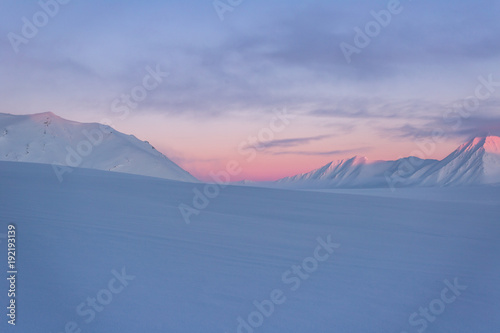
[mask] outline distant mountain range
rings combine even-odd
[[[56,173],[64,174],[66,167],[79,167],[127,173],[191,182],[199,181],[157,150],[147,142],[139,140],[135,136],[123,134],[108,126],[96,123],[80,123],[64,119],[51,112],[28,115],[15,115],[0,113],[0,161],[13,161],[52,164]],[[500,183],[500,137],[493,136],[475,138],[462,145],[443,160],[424,159],[409,157],[393,161],[370,161],[364,157],[356,157],[329,163],[313,171],[281,179],[275,182],[261,182],[242,181],[233,184],[248,186],[264,186],[305,189],[409,187],[418,186],[448,186],[490,184]]]
[[[197,182],[196,178],[180,167],[148,143],[140,140],[132,135],[127,135],[117,131],[111,127],[96,123],[80,123],[64,119],[52,113],[48,112],[30,115],[15,115],[0,113],[0,160],[52,164],[57,172],[63,174],[67,168],[78,167],[112,171],[156,177],[189,182]]]
[[[370,161],[364,157],[354,157],[350,159],[335,162],[331,162],[320,168],[307,173],[281,179],[272,184],[279,187],[302,188],[366,188],[422,186],[446,186],[490,184],[500,183],[500,137],[493,136],[475,138],[462,145],[443,160],[422,159],[415,157],[409,157],[393,161]]]

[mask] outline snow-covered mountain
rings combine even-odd
[[[468,185],[500,183],[500,137],[489,136],[487,137],[475,138],[464,144],[444,159],[440,161],[429,159],[425,160],[415,157],[409,157],[393,161],[370,161],[364,157],[356,157],[346,160],[331,162],[320,168],[310,172],[278,180],[275,184],[281,187],[314,188],[365,188],[401,186],[445,186]]]
[[[444,159],[437,163],[424,174],[420,183],[427,186],[438,185],[454,185],[483,184],[500,183],[500,137],[492,136],[475,138],[464,144]]]
[[[80,123],[64,119],[50,112],[30,115],[15,115],[0,113],[0,160],[7,161],[31,162],[55,165],[56,173],[61,177],[68,169],[62,167],[79,167],[135,174],[191,182],[197,182],[195,178],[161,153],[148,143],[138,139],[134,136],[121,133],[108,126],[96,123]]]
[[[415,171],[423,172],[433,166],[438,161],[432,160],[424,160],[414,157],[405,158],[394,161],[370,161],[365,157],[354,157],[350,159],[331,162],[320,168],[307,173],[281,179],[277,183],[282,186],[286,186],[290,185],[295,187],[328,188],[334,187],[345,188],[386,187],[388,183],[387,179],[404,170],[406,170],[405,165],[415,165]]]

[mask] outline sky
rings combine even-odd
[[[14,1],[0,0],[0,113],[29,114],[50,111],[64,118],[82,122],[106,122],[118,130],[147,141],[198,178],[208,180],[210,172],[223,171],[229,161],[238,160],[242,171],[233,180],[270,180],[309,171],[332,161],[358,156],[386,160],[415,155],[422,158],[442,158],[471,137],[483,135],[500,135],[500,1],[367,0],[313,1],[276,0],[132,1],[60,0]]]

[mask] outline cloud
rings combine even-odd
[[[316,136],[299,138],[293,138],[274,140],[260,143],[257,145],[250,146],[258,149],[283,148],[294,147],[311,143],[312,142],[319,141],[328,138],[333,137],[330,135],[320,135]]]
[[[362,147],[360,148],[343,150],[321,151],[288,151],[274,152],[270,152],[270,154],[275,155],[295,155],[316,156],[331,155],[352,154],[369,151],[373,149],[370,147]]]
[[[187,4],[168,2],[151,2],[146,5],[132,2],[103,3],[92,1],[71,4],[22,49],[22,55],[14,55],[5,37],[7,31],[18,31],[21,27],[21,17],[31,15],[39,7],[11,4],[15,16],[0,23],[2,38],[0,73],[11,79],[0,83],[0,96],[6,105],[29,112],[43,100],[42,108],[57,111],[51,104],[77,112],[91,108],[104,113],[117,94],[126,93],[142,79],[144,67],[162,63],[172,75],[142,103],[138,112],[189,115],[200,121],[205,117],[221,117],[234,112],[263,112],[276,107],[291,106],[311,110],[310,115],[358,119],[418,117],[414,109],[387,105],[393,97],[418,103],[415,99],[422,88],[435,87],[454,92],[453,86],[457,85],[456,73],[473,73],[470,77],[475,78],[477,69],[500,57],[500,27],[497,17],[498,1],[489,0],[446,2],[403,2],[404,10],[348,65],[339,47],[340,42],[353,42],[355,26],[362,27],[372,19],[370,11],[382,10],[387,2],[359,1],[299,1],[253,2],[229,12],[227,20],[220,22],[210,3],[195,0]],[[438,76],[443,82],[435,82],[427,79]],[[364,99],[385,95],[368,103]],[[345,101],[345,96],[350,96],[351,101]],[[447,15],[453,6],[453,15]]]
[[[276,156],[281,155],[295,155],[312,156],[333,155],[348,154],[368,151],[373,148],[368,147],[364,147],[352,149],[341,150],[319,151],[295,150],[282,150],[285,148],[291,148],[309,144],[318,141],[333,137],[335,135],[320,135],[316,136],[297,138],[293,138],[274,140],[256,145],[251,146],[250,144],[247,148],[251,147],[260,150],[262,153]],[[280,148],[280,150],[276,150],[276,148]]]
[[[491,135],[500,136],[500,116],[493,117],[483,116],[476,116],[467,118],[454,117],[448,120],[440,119],[439,118],[434,121],[426,123],[422,125],[406,124],[402,126],[393,128],[385,128],[383,133],[389,133],[389,135],[400,139],[416,140],[434,138],[440,137],[465,140],[470,138]]]
[[[372,120],[373,119],[408,119],[427,120],[435,118],[436,114],[444,112],[445,108],[442,104],[430,101],[410,99],[411,100],[404,100],[376,98],[367,99],[367,98],[346,98],[335,101],[334,106],[314,109],[306,113],[311,116],[322,117],[358,119]]]
[[[450,133],[452,135],[457,137],[466,138],[470,138],[474,137],[491,135],[500,136],[500,116],[495,117],[474,117],[467,119],[463,119],[462,125],[455,131]]]

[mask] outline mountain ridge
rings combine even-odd
[[[197,182],[198,180],[152,146],[146,141],[142,141],[132,135],[128,135],[120,132],[107,125],[96,123],[82,123],[65,119],[51,112],[44,112],[35,114],[23,115],[16,115],[0,113],[0,160],[22,162],[31,162],[47,164],[53,164],[56,174],[65,167],[78,167],[142,175],[189,182]]]
[[[424,186],[446,186],[500,183],[500,137],[495,136],[475,137],[463,144],[442,160],[422,159],[412,156],[390,161],[383,161],[379,160],[371,161],[366,158],[357,156],[347,159],[330,162],[319,168],[308,172],[280,179],[273,183],[280,187],[309,188],[354,188]]]

